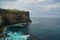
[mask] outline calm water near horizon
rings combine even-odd
[[[31,24],[28,26],[26,27],[25,25],[25,28],[13,27],[8,28],[6,31],[7,34],[10,34],[11,32],[15,33],[16,31],[16,35],[15,35],[17,38],[13,40],[19,40],[18,37],[22,35],[30,35],[31,39],[29,40],[60,40],[60,18],[32,18],[32,22],[33,20],[32,24]],[[11,35],[12,35],[12,34],[11,33]],[[13,39],[13,38],[12,37],[12,39]]]

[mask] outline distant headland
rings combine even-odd
[[[23,23],[28,23],[28,24],[32,22],[29,15],[29,11],[21,11],[17,9],[1,9],[0,7],[0,26],[10,25],[14,24]]]

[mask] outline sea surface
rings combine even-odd
[[[32,17],[34,18],[30,18],[32,19],[32,23],[30,25],[26,25],[23,27],[18,27],[20,26],[14,27],[8,27],[5,31],[4,33],[8,34],[12,37],[9,38],[12,40],[60,40],[60,18],[42,18]],[[21,36],[24,36],[25,39],[22,39]],[[25,36],[28,35],[30,37]]]

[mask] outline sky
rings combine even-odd
[[[56,18],[60,18],[60,0],[0,0],[0,8],[11,9],[16,9],[28,11],[30,12],[30,17],[45,17]]]

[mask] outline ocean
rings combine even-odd
[[[10,35],[11,37],[10,37],[11,39],[12,40],[23,40],[18,38],[21,38],[22,34],[23,36],[26,35],[30,35],[29,39],[28,38],[24,40],[59,40],[60,40],[60,18],[44,18],[32,17],[34,18],[30,18],[32,19],[32,23],[29,25],[25,25],[25,27],[23,28],[17,27],[19,26],[15,27],[10,27],[6,29],[8,30],[5,30],[5,33]],[[11,36],[14,36],[15,34],[15,38],[14,38]]]

